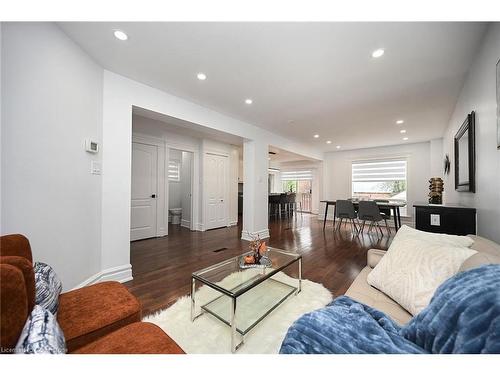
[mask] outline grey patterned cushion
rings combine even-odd
[[[49,310],[54,315],[56,315],[58,310],[59,302],[58,298],[62,290],[62,284],[59,278],[51,266],[41,262],[35,262],[34,268],[36,293],[35,298],[35,304],[39,305]]]
[[[26,322],[16,346],[16,354],[64,354],[67,350],[63,333],[55,317],[46,309],[36,304]]]

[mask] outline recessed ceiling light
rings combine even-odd
[[[251,99],[247,99],[246,98],[245,103],[249,105],[253,103],[253,100]]]
[[[372,57],[374,58],[378,58],[384,55],[385,52],[384,49],[380,48],[372,52]]]
[[[120,30],[115,30],[114,32],[114,36],[118,39],[122,41],[124,41],[128,39],[128,37],[126,33]]]
[[[397,124],[399,125],[404,123],[404,120],[397,120],[396,123]]]
[[[319,134],[315,134],[313,137],[315,138],[319,138]]]
[[[336,149],[340,149],[341,147],[342,146],[338,145],[337,144]]]
[[[326,142],[327,144],[331,144],[333,142],[331,140],[327,140]]]
[[[404,129],[400,130],[401,135],[402,134],[405,134],[407,132],[405,131],[407,130]]]
[[[201,72],[197,74],[197,78],[200,80],[206,80],[207,77],[206,74],[205,74]]]
[[[403,140],[406,141],[408,140],[408,137],[404,137]]]

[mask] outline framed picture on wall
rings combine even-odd
[[[500,149],[500,60],[499,60],[496,65],[496,89],[497,109],[497,149]]]

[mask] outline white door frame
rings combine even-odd
[[[166,172],[168,171],[168,164],[170,157],[170,151],[173,150],[188,152],[192,153],[191,170],[191,201],[190,230],[192,231],[199,230],[199,220],[198,216],[199,208],[199,151],[192,146],[167,141],[166,144],[165,160]],[[168,223],[169,204],[168,199],[169,196],[168,191],[169,186],[168,181],[168,177],[166,174],[165,184],[166,208],[166,222]]]
[[[209,149],[205,149],[203,156],[203,170],[206,174],[205,161],[205,155],[209,154],[218,156],[227,157],[226,180],[228,182],[230,181],[230,153]],[[208,222],[206,206],[208,202],[207,190],[204,185],[203,194],[202,216],[203,218],[203,231],[206,230],[206,226]],[[230,226],[229,209],[229,193],[228,184],[224,186],[224,198],[226,203],[225,208],[225,217],[226,221],[225,225],[226,227]],[[205,186],[206,178],[204,178],[203,183]]]

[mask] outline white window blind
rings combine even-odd
[[[180,162],[175,160],[170,160],[168,164],[168,180],[170,181],[179,182],[180,180]]]
[[[311,180],[313,179],[313,175],[311,170],[302,170],[298,171],[281,171],[281,180],[284,181],[288,181],[307,180]]]
[[[374,161],[352,162],[352,182],[374,182],[397,181],[406,181],[407,165],[407,161],[403,159],[398,160],[388,160]]]

